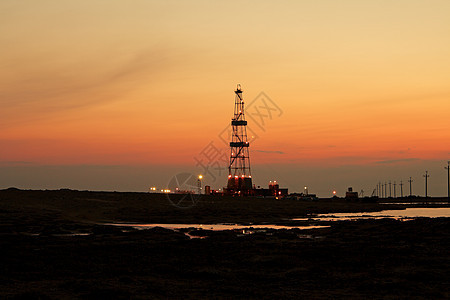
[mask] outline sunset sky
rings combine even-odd
[[[147,0],[35,1],[2,0],[0,4],[0,144],[0,188],[11,187],[44,189],[62,188],[129,191],[147,191],[149,186],[163,187],[176,173],[187,172],[205,175],[204,183],[219,188],[226,185],[227,170],[214,169],[215,159],[207,171],[199,163],[205,149],[211,144],[227,156],[229,150],[223,141],[233,113],[234,90],[239,82],[248,107],[247,117],[253,138],[250,151],[254,184],[264,186],[274,178],[292,191],[303,191],[304,186],[323,197],[329,196],[334,188],[342,196],[349,185],[370,195],[379,181],[406,182],[410,175],[414,180],[413,193],[424,194],[424,170],[430,171],[429,192],[434,196],[446,196],[447,174],[445,168],[450,154],[450,0],[362,1],[358,0],[278,1],[151,1]]]

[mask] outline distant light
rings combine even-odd
[[[250,175],[247,177],[251,178],[253,176]]]
[[[336,195],[336,191],[334,189],[333,194],[334,195]]]
[[[229,175],[228,178],[231,178],[233,176]]]
[[[281,191],[279,191],[279,195],[281,195]]]
[[[201,175],[199,175],[198,178],[201,179],[204,177]]]

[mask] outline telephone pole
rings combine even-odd
[[[448,201],[450,204],[450,161],[446,162],[448,163],[447,167],[444,168],[447,169],[447,179],[448,195]]]
[[[401,180],[400,184],[401,192],[401,198],[403,198],[403,183]]]
[[[412,177],[409,177],[408,183],[409,182],[410,197],[412,197],[412,181],[413,183]]]
[[[396,181],[394,181],[393,186],[394,190],[393,188],[394,194],[394,198],[396,198]]]
[[[386,181],[384,185],[385,187],[385,192],[384,190],[385,194],[385,198],[387,198],[387,183]]]
[[[392,196],[391,192],[392,188],[391,181],[389,181],[389,198],[393,197]]]
[[[425,175],[422,176],[425,177],[425,198],[429,197],[428,196],[427,189],[427,180],[430,176],[429,174],[428,176],[428,172],[427,170]]]
[[[202,192],[202,180],[203,176],[201,175],[199,175],[198,178],[197,182],[198,194],[200,195]]]

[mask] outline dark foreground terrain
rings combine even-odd
[[[100,299],[113,298],[309,298],[317,299],[338,298],[408,298],[449,299],[450,257],[450,219],[443,218],[400,221],[389,219],[336,222],[329,228],[302,230],[297,229],[283,230],[222,231],[194,230],[173,231],[161,228],[142,230],[103,225],[113,222],[166,223],[217,223],[221,222],[287,224],[293,223],[288,219],[317,213],[371,211],[385,208],[375,203],[336,201],[303,202],[260,199],[202,198],[193,208],[177,209],[163,195],[140,193],[103,193],[68,191],[23,191],[10,189],[0,191],[0,225],[1,249],[0,298],[22,299],[35,298],[45,299],[82,298]],[[191,236],[204,238],[191,238],[184,234],[188,231]]]

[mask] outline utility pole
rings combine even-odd
[[[444,168],[447,169],[447,179],[448,195],[448,203],[450,203],[450,161],[446,162],[448,163],[447,167]]]
[[[197,182],[198,192],[199,196],[202,192],[202,180],[203,176],[201,175],[199,175],[198,178]]]
[[[389,198],[393,197],[392,196],[391,192],[392,190],[391,186],[392,188],[391,181],[389,181]]]
[[[396,198],[396,182],[395,180],[393,184],[394,190],[394,198]]]
[[[408,179],[410,190],[410,197],[412,197],[412,181],[413,183],[412,177],[409,177],[409,181]]]
[[[427,170],[425,175],[422,176],[425,177],[425,198],[429,197],[428,196],[427,189],[427,180],[429,176],[430,178],[430,175],[428,175],[428,171]]]
[[[387,182],[385,182],[385,198],[387,198]]]
[[[401,192],[401,198],[403,198],[403,183],[401,180],[400,184]]]

